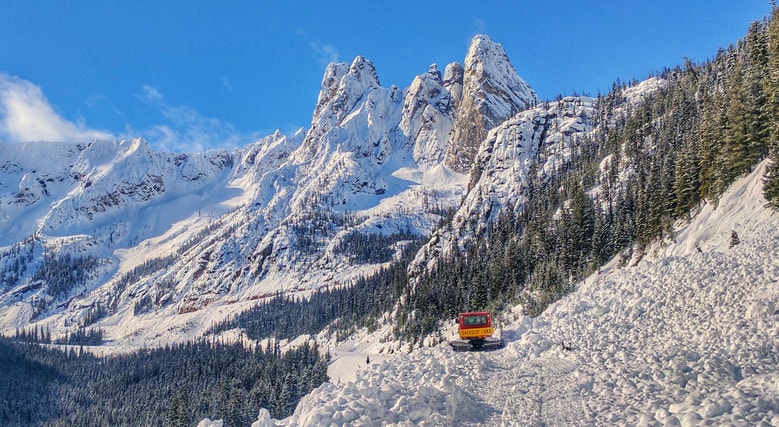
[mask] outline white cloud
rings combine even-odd
[[[223,87],[227,90],[231,92],[234,90],[232,85],[230,81],[226,76],[222,76],[221,79]]]
[[[128,134],[141,134],[154,146],[160,149],[181,152],[198,152],[217,147],[222,147],[226,148],[240,146],[256,139],[256,135],[250,135],[242,134],[236,130],[232,124],[215,118],[203,116],[195,109],[185,105],[173,106],[165,102],[163,94],[155,87],[143,85],[142,92],[138,97],[157,109],[170,124],[158,124],[144,130],[127,130]]]
[[[154,87],[146,85],[142,85],[142,92],[143,92],[140,96],[140,98],[148,102],[161,102],[162,98],[162,95],[158,89]]]
[[[323,43],[318,40],[314,40],[309,35],[305,29],[298,27],[294,29],[296,35],[301,38],[304,42],[307,42],[309,47],[312,51],[316,60],[323,65],[327,65],[332,62],[337,62],[339,58],[338,50],[332,45],[328,43]]]
[[[60,116],[49,103],[39,86],[20,78],[0,73],[0,141],[10,142],[39,141],[87,142],[96,139],[112,139],[136,137],[142,137],[148,140],[151,145],[158,149],[181,152],[197,152],[219,147],[229,148],[243,145],[257,139],[257,134],[241,133],[231,124],[218,119],[204,116],[192,107],[168,105],[160,89],[145,84],[137,98],[159,111],[163,118],[162,123],[140,128],[128,123],[122,135],[113,135],[109,132],[91,129],[81,120],[77,122],[67,120]]]
[[[329,44],[323,44],[318,41],[314,41],[309,43],[309,45],[314,52],[319,62],[326,65],[332,62],[337,62],[339,57],[338,52],[335,47]]]
[[[97,139],[112,139],[115,137],[107,132],[91,129],[82,123],[74,123],[63,118],[53,109],[38,86],[28,81],[6,74],[0,73],[0,138],[10,142],[32,141],[41,140],[76,142],[82,142]]]
[[[487,32],[486,29],[486,22],[482,19],[479,18],[475,18],[472,23],[472,24],[475,34],[483,34]]]

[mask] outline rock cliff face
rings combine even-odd
[[[457,118],[452,137],[445,157],[446,165],[458,172],[467,173],[471,166],[479,146],[486,136],[488,131],[520,111],[530,108],[538,103],[538,97],[525,81],[519,77],[501,45],[494,42],[486,35],[477,35],[472,41],[466,57],[462,76],[462,94],[458,101]],[[459,71],[453,65],[452,70],[452,84],[457,86]]]
[[[405,93],[401,120],[399,127],[405,137],[414,142],[413,149],[414,160],[423,168],[429,168],[441,163],[449,136],[452,131],[458,99],[442,79],[436,64],[432,64],[428,73],[416,77]]]
[[[154,152],[142,139],[81,145],[57,143],[0,144],[0,330],[8,333],[33,321],[57,334],[99,322],[114,342],[130,346],[150,345],[149,339],[189,339],[203,333],[208,325],[276,292],[303,292],[325,286],[342,286],[377,270],[383,263],[359,264],[341,250],[343,241],[356,234],[429,236],[446,208],[457,208],[465,200],[460,216],[473,215],[487,221],[485,195],[499,188],[501,203],[520,200],[522,175],[509,172],[550,148],[543,130],[563,116],[548,110],[526,110],[539,102],[535,94],[516,73],[502,47],[484,35],[474,38],[463,65],[451,62],[442,73],[434,63],[406,89],[382,87],[374,64],[360,56],[350,63],[333,63],[326,67],[309,129],[288,136],[278,132],[232,152],[221,150],[190,154]],[[85,269],[79,280],[58,280],[52,272],[54,265]],[[466,194],[473,163],[482,170],[473,194]],[[586,108],[575,113],[586,119]]]
[[[451,228],[437,232],[426,248],[419,252],[413,269],[432,267],[440,256],[447,256],[462,249],[470,239],[482,234],[488,224],[507,206],[519,212],[527,199],[527,187],[533,171],[543,177],[552,175],[563,164],[572,158],[578,144],[592,129],[592,119],[596,108],[594,99],[583,97],[568,97],[556,102],[540,104],[536,107],[521,112],[500,124],[489,132],[480,145],[474,161],[470,182],[470,189],[454,217]]]

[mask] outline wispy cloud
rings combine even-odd
[[[85,123],[75,123],[60,116],[49,103],[38,86],[28,81],[6,74],[0,73],[0,138],[10,142],[32,141],[41,140],[83,142],[98,139],[111,139],[115,137],[107,132],[88,128]]]
[[[142,85],[142,93],[138,96],[143,100],[152,103],[162,102],[162,95],[158,89],[154,87],[147,85]]]
[[[230,81],[226,76],[222,76],[221,79],[222,84],[224,88],[230,92],[231,92],[234,90],[232,85]]]
[[[237,147],[248,143],[258,138],[259,134],[240,132],[231,124],[216,118],[206,117],[193,108],[185,105],[171,105],[167,103],[162,92],[154,86],[144,85],[136,96],[139,100],[157,110],[162,117],[161,123],[139,128],[131,124],[126,124],[124,131],[117,134],[89,128],[83,119],[76,122],[68,120],[59,115],[46,98],[39,86],[20,78],[0,73],[0,141],[15,142],[47,140],[48,141],[85,142],[97,139],[116,139],[134,137],[144,137],[157,149],[181,152],[203,151],[208,149]],[[89,101],[98,102],[96,98]]]
[[[335,47],[330,44],[324,43],[317,41],[313,41],[309,43],[309,45],[313,51],[318,61],[324,65],[326,65],[332,62],[337,62],[339,57],[338,51]]]
[[[140,133],[154,146],[163,150],[191,152],[196,151],[202,151],[218,147],[236,147],[247,143],[256,138],[255,134],[244,134],[235,129],[233,125],[216,118],[204,116],[193,108],[185,105],[171,105],[166,102],[161,91],[153,86],[143,85],[141,93],[138,97],[161,113],[168,123],[154,125],[147,129],[141,130],[127,129],[128,133]]]
[[[487,32],[486,29],[486,23],[483,19],[477,18],[475,18],[472,23],[473,30],[474,34],[483,34]]]
[[[307,32],[302,28],[296,27],[294,31],[297,36],[307,43],[313,54],[315,59],[322,65],[327,65],[332,62],[337,62],[339,58],[339,54],[336,48],[332,44],[324,43],[309,36]]]

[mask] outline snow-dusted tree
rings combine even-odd
[[[772,16],[767,29],[768,76],[767,81],[767,108],[770,118],[770,138],[768,146],[768,155],[772,161],[767,167],[764,185],[764,193],[769,205],[779,211],[779,8],[774,4],[772,11]]]

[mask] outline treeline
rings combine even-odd
[[[52,343],[51,336],[50,328],[48,327],[39,329],[36,324],[32,330],[25,329],[21,329],[17,328],[14,337],[14,341],[20,342],[35,343],[48,344]]]
[[[16,243],[6,250],[0,253],[0,291],[4,292],[10,290],[25,273],[29,264],[34,258],[36,238],[35,236],[29,236],[21,242]]]
[[[101,328],[92,328],[80,327],[73,332],[68,332],[63,336],[52,340],[51,333],[49,327],[39,329],[36,325],[32,330],[22,329],[17,329],[14,336],[14,341],[21,342],[43,344],[86,345],[101,345],[103,338],[103,332]]]
[[[31,300],[33,310],[31,318],[34,320],[44,312],[54,303],[68,297],[76,290],[86,291],[93,274],[103,261],[93,256],[87,255],[73,255],[69,253],[59,253],[55,251],[44,253],[42,259],[37,267],[33,266],[35,258],[35,253],[43,250],[39,246],[36,250],[36,244],[40,245],[39,236],[33,235],[14,245],[8,250],[0,254],[0,291],[9,292],[31,268],[36,268],[30,275],[28,285],[20,293],[33,290],[43,290]]]
[[[688,218],[704,202],[715,203],[732,181],[751,171],[760,160],[771,157],[764,187],[766,198],[774,208],[779,207],[779,21],[776,8],[772,20],[752,24],[743,40],[700,65],[687,60],[683,66],[664,70],[661,76],[668,84],[635,107],[626,104],[625,85],[617,83],[606,97],[599,97],[591,135],[580,142],[570,162],[561,166],[555,175],[541,177],[531,171],[527,192],[528,202],[519,213],[506,208],[481,236],[469,243],[464,250],[438,262],[435,267],[418,275],[401,300],[397,320],[397,335],[412,343],[436,331],[442,319],[454,317],[459,311],[477,309],[500,310],[509,304],[523,303],[530,315],[537,315],[571,289],[574,284],[620,253],[624,260],[640,255],[649,243],[671,236],[674,221]]]
[[[0,337],[0,365],[4,367],[0,380],[0,424],[6,426],[48,425],[53,426],[87,425],[98,426],[133,425],[189,426],[206,417],[223,419],[226,425],[249,425],[255,420],[261,407],[267,408],[275,418],[289,416],[300,398],[327,380],[327,355],[322,355],[316,345],[307,343],[282,354],[278,345],[269,344],[264,348],[245,349],[241,346],[203,341],[110,357],[97,357],[74,347],[67,351],[45,348],[35,344],[19,343]]]
[[[103,330],[100,328],[87,328],[82,326],[72,332],[66,332],[64,336],[54,340],[54,344],[77,345],[83,345],[94,346],[103,344]]]
[[[38,296],[33,302],[33,308],[32,319],[35,319],[47,309],[51,303],[59,300],[78,288],[85,290],[92,271],[98,267],[101,261],[97,258],[90,256],[73,256],[68,253],[62,254],[45,254],[41,265],[33,274],[30,280],[32,286],[43,286],[46,294]]]
[[[286,221],[283,225],[287,225],[294,235],[294,243],[295,249],[307,255],[315,254],[321,250],[323,239],[327,237],[333,237],[338,228],[347,227],[353,227],[365,219],[350,211],[342,213],[334,211],[329,211],[323,212],[316,210],[312,210],[312,212],[308,212],[293,220]]]
[[[45,254],[41,265],[32,276],[30,280],[33,283],[41,281],[45,284],[47,294],[55,299],[58,299],[70,292],[74,288],[85,285],[90,273],[99,263],[99,259],[89,256],[72,256],[68,253],[63,254]]]
[[[408,243],[403,249],[403,255],[389,266],[381,269],[375,275],[357,280],[354,285],[336,288],[327,287],[314,291],[309,298],[300,298],[293,296],[278,295],[265,302],[259,303],[254,307],[212,327],[208,333],[216,333],[236,328],[241,328],[248,337],[255,340],[272,337],[283,339],[291,339],[301,335],[316,334],[328,328],[340,339],[346,337],[357,328],[364,327],[373,329],[377,327],[384,314],[391,311],[407,283],[406,269],[423,242],[417,238]]]
[[[334,248],[334,252],[347,256],[353,264],[372,264],[385,263],[391,261],[396,251],[393,246],[398,242],[412,240],[418,240],[419,236],[413,233],[409,230],[405,230],[387,235],[375,233],[364,233],[356,230],[345,235]]]

